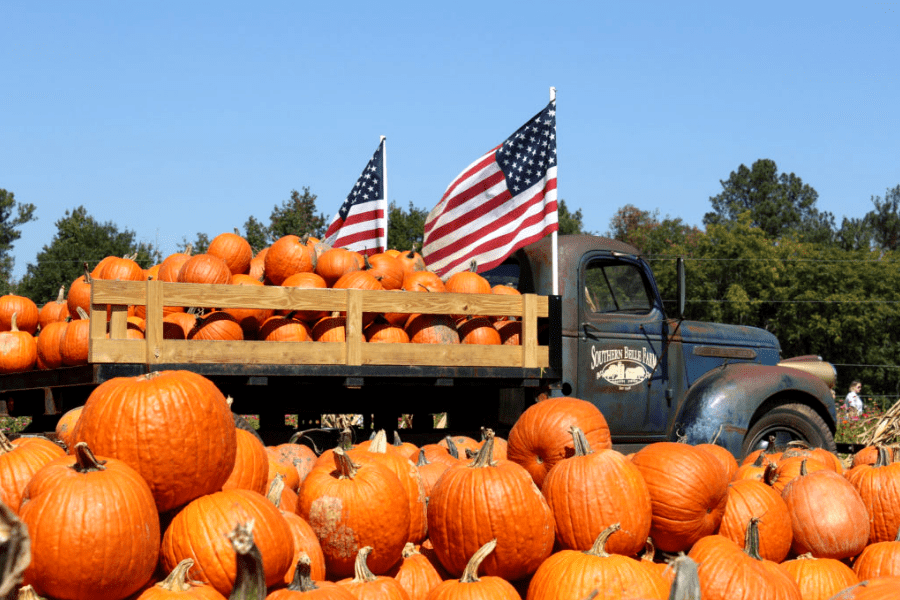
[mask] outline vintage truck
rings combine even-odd
[[[614,240],[585,235],[558,237],[559,295],[552,295],[551,239],[547,238],[523,249],[485,276],[493,282],[516,286],[522,296],[286,288],[95,280],[92,290],[91,341],[88,365],[0,376],[0,414],[31,415],[30,431],[51,431],[62,412],[83,403],[96,385],[110,378],[167,369],[187,369],[206,375],[232,398],[235,413],[259,415],[260,433],[270,443],[287,438],[295,430],[321,426],[323,414],[359,414],[364,428],[396,429],[401,415],[408,426],[403,436],[432,442],[450,432],[472,434],[484,425],[504,434],[525,408],[543,395],[569,395],[594,402],[606,416],[616,447],[627,451],[658,440],[718,443],[739,457],[760,446],[799,439],[834,450],[835,406],[831,390],[835,378],[832,366],[813,356],[783,360],[776,337],[753,327],[691,322],[683,319],[684,293],[682,284],[676,314],[667,314],[649,266],[633,247]],[[346,342],[199,341],[165,339],[162,322],[163,306],[271,308],[340,311],[348,318]],[[378,312],[507,316],[522,322],[520,345],[494,346],[366,343],[362,335],[364,315]],[[145,339],[126,339],[126,306],[144,305],[147,314]],[[441,413],[448,429],[435,429]],[[285,415],[296,415],[297,426],[286,422]]]

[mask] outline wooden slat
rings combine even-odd
[[[534,295],[506,296],[347,290],[189,284],[176,284],[156,281],[134,282],[96,280],[92,286],[91,362],[267,364],[500,366],[533,368],[549,366],[549,350],[537,344],[537,319],[548,315],[548,298]],[[347,333],[350,343],[295,343],[285,342],[164,340],[162,323],[163,306],[199,306],[341,311],[347,314]],[[500,347],[464,345],[368,344],[362,341],[363,313],[382,312],[519,316],[523,318],[522,347]],[[147,307],[145,340],[106,339],[106,306],[113,305],[111,323],[113,338],[126,336],[126,306],[141,304]]]

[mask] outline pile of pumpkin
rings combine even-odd
[[[254,255],[248,241],[236,233],[222,233],[213,239],[205,253],[178,252],[146,270],[130,257],[107,257],[59,292],[58,297],[39,308],[30,298],[11,294],[0,297],[0,374],[87,364],[91,281],[95,279],[138,281],[152,278],[167,282],[222,284],[249,286],[273,285],[286,287],[474,293],[519,294],[510,286],[492,284],[472,270],[454,274],[445,281],[428,269],[418,252],[390,250],[369,257],[343,248],[332,248],[313,238],[286,235]],[[173,306],[164,308],[164,338],[173,339],[309,341],[345,341],[345,317],[320,311],[282,311],[238,308],[193,310]],[[368,343],[425,343],[520,344],[521,323],[513,318],[473,316],[458,318],[448,315],[411,315],[404,313],[366,314],[364,335]],[[145,306],[129,308],[128,336],[143,338]]]
[[[453,598],[555,600],[668,598],[680,552],[698,564],[693,590],[679,589],[682,598],[784,599],[900,597],[900,512],[900,466],[884,448],[862,450],[849,470],[832,453],[795,444],[780,454],[756,452],[742,466],[720,446],[660,442],[627,456],[611,449],[607,422],[592,403],[573,398],[546,398],[525,410],[505,441],[486,429],[481,440],[458,436],[418,447],[380,432],[356,445],[349,437],[318,455],[298,442],[266,447],[253,433],[236,427],[227,400],[210,380],[188,371],[165,371],[101,383],[82,407],[64,415],[56,431],[69,452],[46,438],[0,439],[0,499],[27,525],[32,549],[23,581],[45,598],[79,600],[240,597],[249,582],[272,598],[386,598],[438,600]]]

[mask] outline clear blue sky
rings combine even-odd
[[[582,208],[587,229],[604,233],[615,210],[629,204],[698,225],[730,171],[761,158],[772,158],[782,172],[794,172],[819,192],[818,208],[842,217],[860,217],[873,207],[870,198],[900,184],[900,4],[893,2],[509,2],[277,2],[81,2],[5,0],[0,7],[0,75],[0,187],[37,206],[38,221],[24,226],[14,249],[17,278],[51,240],[65,211],[83,205],[96,220],[113,222],[169,254],[200,231],[212,236],[241,226],[251,214],[262,222],[296,189],[308,186],[329,218],[343,201],[383,135],[387,136],[389,199],[431,210],[453,178],[476,157],[496,145],[547,104],[550,85],[558,89],[559,194],[571,208]]]

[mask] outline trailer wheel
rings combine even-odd
[[[837,449],[834,439],[829,427],[815,410],[805,404],[792,403],[776,406],[762,416],[750,429],[745,436],[742,451],[742,457],[755,450],[768,447],[770,438],[774,436],[775,447],[782,448],[792,441],[805,441],[813,447],[821,447],[835,453]]]

